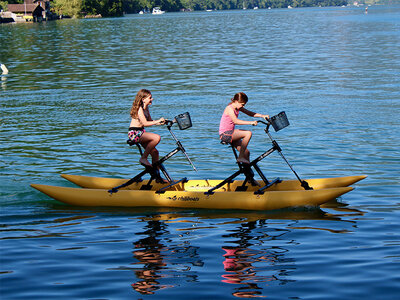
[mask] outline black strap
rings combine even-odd
[[[134,130],[144,130],[144,127],[129,127],[129,131]]]

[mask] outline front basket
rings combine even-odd
[[[270,118],[272,126],[276,132],[290,125],[287,117],[285,111],[283,111],[278,114]]]
[[[184,130],[189,128],[192,127],[192,124],[189,112],[185,112],[185,113],[180,114],[177,116],[176,116],[174,121],[176,121],[180,130]]]

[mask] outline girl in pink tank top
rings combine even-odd
[[[220,138],[222,143],[229,143],[235,146],[239,153],[237,161],[241,163],[250,163],[250,153],[247,147],[252,135],[251,131],[235,129],[235,125],[257,125],[257,121],[245,121],[238,119],[238,115],[240,111],[251,117],[268,118],[270,117],[268,115],[264,115],[250,111],[244,108],[245,104],[248,102],[248,98],[246,94],[242,92],[235,94],[230,103],[225,109],[221,118],[220,124],[219,131]]]

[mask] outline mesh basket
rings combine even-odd
[[[192,123],[191,121],[190,114],[187,112],[180,114],[179,115],[175,117],[174,121],[176,121],[180,130],[184,130],[189,128],[192,127]]]
[[[285,112],[283,111],[278,114],[270,118],[272,126],[276,132],[288,126],[289,126],[289,122]]]

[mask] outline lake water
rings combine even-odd
[[[133,15],[113,19],[67,20],[38,24],[3,24],[0,28],[0,62],[7,65],[9,73],[0,80],[1,119],[0,170],[1,236],[0,294],[2,299],[213,299],[251,298],[288,299],[398,299],[400,292],[400,6],[371,6],[366,15],[364,7],[291,9],[174,13],[159,16]],[[107,177],[130,177],[140,170],[138,153],[125,144],[131,102],[140,88],[150,88],[155,99],[151,109],[153,117],[171,118],[188,110],[194,126],[184,131],[174,130],[198,169],[195,173],[180,153],[165,164],[173,178],[224,178],[236,169],[231,151],[218,143],[218,122],[224,107],[236,92],[243,91],[249,95],[248,109],[273,115],[285,110],[292,125],[272,135],[281,146],[286,157],[302,178],[315,178],[366,174],[368,178],[355,185],[355,190],[320,208],[290,209],[269,212],[131,208],[86,208],[63,205],[31,188],[29,183],[74,186],[58,176],[62,173]],[[295,178],[288,167],[276,152],[259,164],[269,177]],[[261,126],[251,128],[253,136],[249,147],[253,158],[271,146]],[[176,147],[167,130],[162,126],[150,129],[163,137],[158,149],[163,154]]]

